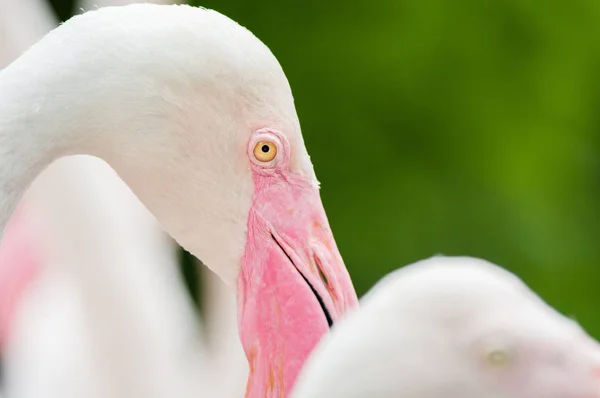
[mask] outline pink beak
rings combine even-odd
[[[249,217],[246,249],[238,284],[238,309],[241,338],[250,364],[250,374],[246,397],[286,397],[308,356],[320,339],[346,312],[358,304],[357,296],[333,237],[321,202],[318,189],[299,178],[292,176],[283,184],[268,184],[260,180],[270,177],[259,176],[254,179],[258,188]]]

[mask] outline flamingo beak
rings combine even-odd
[[[238,307],[240,334],[250,365],[250,374],[247,397],[274,397],[289,393],[303,364],[322,336],[350,309],[358,305],[356,293],[335,242],[320,197],[317,187],[296,182],[288,185],[274,184],[256,194],[249,218],[246,248],[238,284]]]
[[[347,310],[357,305],[357,298],[349,276],[331,233],[327,225],[327,221],[323,212],[322,217],[314,217],[312,221],[307,223],[312,225],[312,231],[301,231],[307,234],[298,233],[298,228],[291,232],[271,230],[270,235],[272,239],[281,253],[285,255],[289,263],[295,268],[302,280],[298,279],[298,282],[306,284],[319,305],[329,328],[342,317]]]

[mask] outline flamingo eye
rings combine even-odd
[[[264,163],[272,161],[275,157],[277,153],[277,149],[276,145],[272,142],[266,141],[258,141],[255,146],[253,152],[255,158],[259,161]]]

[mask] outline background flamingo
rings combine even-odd
[[[361,307],[339,324],[324,338],[308,360],[292,396],[296,398],[482,398],[600,398],[600,345],[572,320],[563,316],[544,302],[513,274],[484,260],[466,257],[438,257],[424,260],[394,272],[383,278],[361,301]]]

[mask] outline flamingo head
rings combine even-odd
[[[369,397],[390,398],[401,396],[420,398],[443,396],[453,398],[600,398],[600,346],[573,321],[561,315],[539,298],[514,275],[485,261],[466,257],[433,257],[390,274],[362,299],[360,310],[352,313],[324,338],[309,359],[299,378],[293,398],[313,398],[336,397],[365,398]]]

